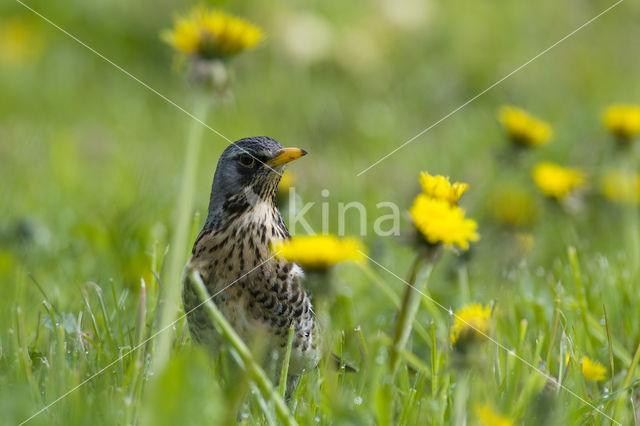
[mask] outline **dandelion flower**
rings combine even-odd
[[[512,142],[518,145],[526,147],[535,147],[543,145],[549,142],[553,133],[552,127],[545,122],[534,117],[522,109],[512,106],[504,106],[500,108],[499,117],[500,121],[507,132]]]
[[[292,172],[288,169],[282,174],[277,190],[277,195],[281,197],[286,197],[289,193],[289,189],[293,186],[295,182],[295,178]]]
[[[594,361],[584,355],[582,358],[582,371],[584,378],[588,381],[600,381],[606,379],[606,369],[603,365],[596,361]]]
[[[536,216],[534,201],[530,194],[520,188],[514,187],[508,187],[497,192],[491,199],[491,213],[494,219],[499,223],[509,227],[518,228],[526,227],[532,225]]]
[[[452,204],[456,204],[462,195],[468,188],[468,184],[464,183],[458,183],[458,182],[451,184],[449,178],[439,175],[431,175],[425,172],[421,172],[420,177],[420,183],[425,194],[430,197],[447,201]]]
[[[507,417],[497,412],[488,404],[484,404],[484,405],[476,407],[476,415],[481,426],[514,426],[514,422]]]
[[[577,169],[570,168],[547,162],[543,162],[536,165],[533,170],[533,178],[537,186],[543,194],[561,201],[574,190],[584,185],[585,181],[585,176],[583,172]]]
[[[410,214],[417,229],[430,244],[435,244],[442,243],[448,246],[456,245],[463,250],[467,250],[470,242],[479,240],[479,236],[476,231],[477,227],[476,221],[465,218],[465,214],[464,210],[457,206],[451,205],[448,201],[429,197],[425,194],[419,194],[414,201],[413,205],[410,210]]]
[[[12,67],[20,67],[32,63],[40,57],[44,47],[44,40],[38,28],[29,21],[23,18],[15,17],[10,17],[0,22],[0,64],[5,64]]]
[[[278,253],[278,255],[286,259],[297,263],[304,268],[308,270],[323,270],[338,263],[348,261],[359,262],[364,261],[365,257],[366,249],[359,241],[353,238],[348,238],[340,239],[333,235],[313,235],[311,236],[298,236],[282,242],[274,246],[273,251]]]
[[[491,311],[489,306],[484,307],[478,303],[471,303],[456,311],[454,315],[454,322],[450,331],[450,335],[451,343],[454,344],[465,334],[476,335],[479,333],[485,334],[488,332],[490,324],[490,317]]]
[[[640,105],[624,104],[616,104],[618,105],[613,105],[606,109],[603,115],[603,124],[617,137],[623,141],[629,141],[634,137],[640,133]]]
[[[624,204],[640,204],[640,174],[636,173],[627,173],[615,171],[612,171],[607,173],[602,177],[600,186],[603,195],[608,199],[614,202]]]
[[[172,30],[168,30],[162,33],[162,38],[179,52],[188,56],[193,56],[203,59],[223,59],[228,58],[254,46],[263,38],[262,30],[245,20],[216,10],[208,10],[202,7],[196,7],[185,15],[178,17]]]
[[[518,247],[522,254],[527,254],[531,252],[535,244],[535,240],[533,235],[529,233],[517,233],[515,236]]]

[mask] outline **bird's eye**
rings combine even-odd
[[[254,165],[255,161],[254,157],[247,153],[244,153],[240,155],[239,160],[242,165],[246,167],[251,167]]]

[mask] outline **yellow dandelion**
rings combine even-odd
[[[414,201],[413,205],[410,210],[410,214],[417,229],[430,244],[435,244],[442,243],[449,246],[456,245],[463,250],[467,250],[470,242],[479,240],[479,236],[477,232],[477,224],[474,220],[465,218],[465,214],[464,210],[457,206],[451,205],[448,201],[429,197],[425,194],[419,194]]]
[[[163,39],[181,53],[203,59],[222,59],[230,57],[254,46],[263,38],[263,33],[258,27],[245,20],[217,10],[208,10],[202,7],[196,7],[186,14],[177,18],[173,29],[162,32]]]
[[[626,104],[615,104],[606,109],[603,115],[603,123],[615,136],[624,141],[628,141],[640,133],[640,105]]]
[[[522,109],[512,106],[506,106],[500,107],[499,116],[500,121],[507,132],[512,142],[518,145],[529,147],[534,147],[543,145],[549,142],[553,133],[552,127],[545,122],[534,117]]]
[[[454,344],[460,339],[460,337],[467,334],[472,335],[478,335],[478,333],[486,334],[489,330],[491,319],[490,320],[491,311],[489,306],[484,307],[478,303],[471,303],[456,311],[455,310],[454,321],[450,331],[450,335],[451,343]]]
[[[518,248],[522,254],[526,254],[530,253],[533,249],[535,244],[535,240],[533,235],[529,233],[516,233],[515,237]]]
[[[0,64],[5,64],[12,67],[17,67],[34,62],[40,57],[44,47],[44,39],[37,27],[28,20],[20,17],[10,17],[0,22]]]
[[[282,242],[273,247],[273,251],[283,258],[297,263],[305,269],[310,270],[319,270],[326,269],[331,266],[346,261],[361,262],[365,260],[366,249],[359,241],[354,238],[348,238],[340,239],[333,235],[313,235],[311,236],[298,236]]]
[[[531,226],[534,221],[536,214],[534,202],[530,194],[520,188],[514,187],[508,187],[497,192],[491,199],[491,213],[493,217],[497,222],[510,227],[518,228]]]
[[[602,194],[608,199],[614,202],[624,204],[640,204],[640,174],[636,173],[628,173],[616,171],[610,171],[602,177],[600,184]]]
[[[582,356],[582,371],[584,378],[588,381],[600,381],[606,379],[606,369],[603,365],[596,361],[592,360],[586,356]]]
[[[535,183],[542,193],[550,197],[560,200],[564,198],[574,190],[584,185],[585,181],[585,175],[581,170],[561,166],[548,162],[544,162],[536,165],[533,170],[533,178]]]
[[[488,404],[483,404],[485,405],[475,407],[476,414],[478,421],[481,426],[514,426],[514,422],[507,417],[497,412]]]
[[[425,172],[421,172],[420,177],[420,183],[425,194],[433,198],[445,200],[452,204],[456,204],[461,196],[468,188],[468,184],[464,183],[451,183],[449,177],[445,177],[440,175],[431,175]]]
[[[295,182],[295,178],[292,172],[288,169],[282,174],[277,190],[278,196],[282,197],[286,197],[289,193],[289,189],[293,186]]]

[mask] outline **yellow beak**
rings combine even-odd
[[[288,163],[301,157],[307,154],[307,151],[299,148],[282,148],[275,157],[271,159],[266,162],[267,165],[272,167]]]

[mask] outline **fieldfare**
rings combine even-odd
[[[294,337],[290,361],[288,382],[294,386],[299,375],[317,365],[321,355],[317,323],[309,295],[302,285],[304,273],[297,264],[275,257],[271,249],[277,242],[288,239],[289,234],[275,202],[276,189],[286,164],[305,155],[306,151],[296,148],[283,148],[280,143],[270,137],[251,137],[234,142],[226,148],[218,162],[213,181],[207,220],[195,242],[186,269],[198,270],[215,304],[245,342],[250,342],[259,333],[266,333],[269,353],[276,352],[283,356],[286,349],[289,327],[294,326]],[[205,345],[215,351],[220,345],[219,337],[203,307],[196,308],[201,302],[195,289],[189,279],[183,279],[182,297],[191,336],[194,341]]]

